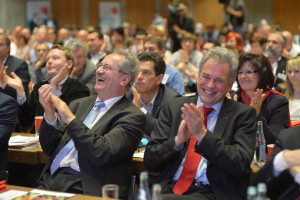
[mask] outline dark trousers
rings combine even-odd
[[[54,190],[55,191],[65,192],[78,194],[82,194],[83,192],[82,187],[81,180],[80,176],[69,174],[57,172],[52,176],[51,175],[49,172],[46,172],[38,183],[38,189]]]
[[[197,186],[191,185],[187,192],[182,195],[178,195],[173,193],[173,188],[175,184],[176,183],[170,183],[165,187],[163,188],[162,193],[163,200],[216,200],[216,198],[210,186],[206,186],[200,185],[202,186]]]

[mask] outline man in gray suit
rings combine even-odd
[[[79,80],[79,81],[87,86],[90,90],[90,94],[92,95],[96,94],[94,87],[96,80],[96,67],[87,57],[87,50],[85,45],[82,41],[75,39],[70,39],[68,43],[67,42],[67,47],[71,49],[75,57],[75,62],[73,70],[70,76],[71,78]]]
[[[106,184],[115,184],[119,185],[119,196],[122,200],[128,196],[131,177],[131,168],[132,156],[140,141],[144,132],[145,124],[145,117],[143,113],[126,98],[125,94],[133,83],[138,73],[139,67],[138,60],[128,52],[124,50],[120,50],[105,57],[99,66],[96,72],[96,81],[95,88],[97,95],[92,96],[79,99],[72,102],[69,107],[57,97],[51,94],[51,85],[43,85],[39,90],[40,101],[45,110],[45,119],[42,123],[40,131],[40,142],[43,150],[50,158],[41,175],[38,188],[75,193],[81,193],[89,195],[102,196],[101,187]],[[64,125],[59,126],[56,115],[59,115]]]

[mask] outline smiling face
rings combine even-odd
[[[72,60],[67,60],[63,50],[57,49],[53,49],[51,50],[50,50],[46,58],[46,67],[49,77],[52,78],[58,74],[61,70],[61,69],[65,67],[65,71],[66,75],[67,75],[72,67],[73,63]]]
[[[103,60],[98,66],[97,64],[98,69],[96,71],[96,83],[94,87],[94,88],[98,95],[101,100],[104,101],[111,98],[123,95],[126,93],[126,86],[129,82],[130,80],[130,76],[126,74],[123,74],[119,72],[120,69],[118,64],[123,60],[125,59],[125,57],[121,55],[117,54],[111,54],[107,56],[103,59]]]
[[[209,107],[214,105],[224,100],[226,93],[230,91],[232,84],[233,83],[229,84],[229,79],[230,68],[228,64],[226,63],[219,64],[215,64],[211,59],[207,60],[203,66],[202,70],[199,74],[199,77],[197,81],[197,90],[202,102],[207,106]]]
[[[244,63],[238,72],[238,81],[242,90],[243,90],[246,92],[253,92],[257,89],[259,82],[259,77],[258,73],[252,73],[250,72],[254,72],[255,68],[251,63],[247,61],[247,62]],[[244,73],[241,73],[242,72]]]

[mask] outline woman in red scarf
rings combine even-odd
[[[285,96],[278,92],[272,89],[274,82],[274,76],[272,71],[272,67],[269,61],[265,56],[248,53],[240,56],[238,69],[237,70],[237,80],[239,89],[236,93],[233,98],[238,101],[249,105],[255,108],[257,116],[257,121],[263,121],[263,128],[266,141],[267,144],[274,144],[276,138],[281,130],[290,127],[290,122],[288,101]]]

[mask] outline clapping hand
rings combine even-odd
[[[264,98],[265,94],[263,94],[263,89],[257,89],[255,93],[254,92],[254,97],[251,98],[251,101],[250,106],[254,107],[256,111],[256,116],[258,116],[260,112],[263,100],[263,96]]]

